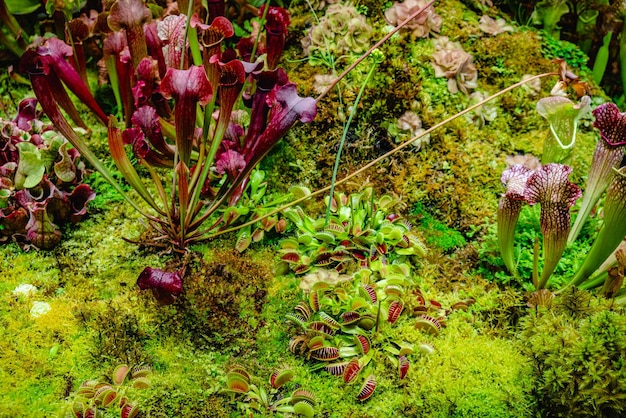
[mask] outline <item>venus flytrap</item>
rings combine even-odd
[[[118,128],[114,121],[108,123],[115,156],[150,208],[148,209],[126,197],[148,220],[156,232],[151,243],[183,254],[191,243],[211,239],[236,228],[216,229],[216,225],[203,225],[222,206],[235,204],[245,189],[250,174],[256,165],[295,123],[313,121],[320,100],[350,71],[406,24],[429,8],[434,0],[415,11],[348,68],[315,99],[298,97],[296,87],[282,70],[261,69],[241,61],[252,89],[244,88],[243,100],[252,106],[249,126],[237,126],[223,103],[217,100],[226,84],[221,78],[233,60],[223,52],[202,59],[205,76],[212,88],[212,99],[205,102],[206,96],[198,95],[206,105],[204,123],[196,118],[191,128],[178,126],[181,121],[191,120],[196,110],[185,112],[180,111],[190,91],[177,97],[167,89],[180,86],[178,81],[169,80],[178,68],[167,68],[168,63],[177,62],[184,66],[191,61],[190,53],[184,41],[178,58],[167,55],[164,43],[155,36],[154,23],[147,25],[143,22],[144,38],[127,36],[128,50],[122,48],[111,60],[130,70],[134,103],[127,105],[128,100],[120,100],[134,112],[124,111],[129,128],[124,131]],[[44,107],[74,145],[119,191],[123,192],[89,148],[85,140],[73,131],[56,106],[48,101]],[[530,78],[505,89],[432,127],[336,183],[341,184],[424,136],[518,86],[534,80]],[[132,145],[134,154],[150,173],[154,186],[151,191],[139,184],[144,180],[138,178],[124,149],[125,142]],[[204,38],[206,29],[198,23],[196,30],[200,42],[188,44],[193,48],[200,44],[204,53],[211,43]],[[155,168],[164,165],[172,168],[171,177],[164,180],[172,185],[168,196],[161,175]],[[280,208],[237,228],[245,227],[277,214]],[[137,1],[119,1],[117,7],[137,7]],[[289,204],[296,204],[305,199],[329,191],[325,188]],[[153,72],[146,71],[151,67],[143,59],[148,56],[155,60]],[[172,97],[174,109],[172,116],[164,96]],[[146,43],[146,55],[141,46],[130,46],[131,42]],[[212,118],[213,110],[220,110],[217,122]],[[211,16],[209,21],[219,25],[219,18]],[[49,99],[53,97],[49,90],[41,95]],[[35,69],[31,78],[36,80],[40,73]],[[136,16],[143,19],[144,10],[140,9]],[[552,72],[534,77],[538,78],[557,74]],[[218,43],[227,36],[226,32],[218,37]],[[193,71],[194,66],[188,66],[181,71]]]

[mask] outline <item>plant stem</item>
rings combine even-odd
[[[435,125],[372,161],[335,183],[335,185],[340,185],[375,165],[384,159],[409,146],[414,142],[456,119],[478,108],[504,94],[520,86],[538,79],[550,76],[559,76],[558,72],[547,72],[521,81],[506,88],[454,115]],[[253,224],[264,219],[274,215],[286,209],[310,198],[326,192],[330,190],[330,186],[325,187],[293,201],[262,216],[246,223],[207,235],[201,238],[201,240],[208,240],[223,234],[235,231]]]
[[[345,124],[336,157],[332,175],[329,196],[329,203],[327,207],[325,225],[327,225],[330,219],[331,205],[330,203],[333,197],[335,187],[335,183],[338,171],[341,155],[343,149],[350,125],[357,110],[358,104],[359,104],[363,93],[376,67],[377,62],[374,62],[371,67],[360,89],[350,112],[348,119]]]
[[[331,83],[316,99],[318,102],[335,87],[335,85],[349,73],[375,50],[383,44],[407,24],[421,14],[428,8],[432,6],[435,0],[432,0],[423,7],[412,14],[386,35],[371,47],[360,57],[338,76],[338,78]]]

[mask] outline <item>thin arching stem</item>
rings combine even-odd
[[[384,159],[407,147],[414,142],[460,117],[478,108],[510,91],[534,80],[550,76],[559,76],[558,72],[548,72],[521,81],[506,88],[454,115],[451,116],[412,138],[381,156],[373,160],[357,170],[338,181],[334,185],[340,185],[375,165]],[[198,240],[204,240],[211,239],[220,235],[238,230],[253,224],[278,213],[288,208],[315,196],[325,193],[330,190],[331,186],[327,186],[308,195],[295,200],[260,217],[246,223],[207,235]]]
[[[375,49],[379,47],[407,24],[421,14],[436,1],[432,0],[423,7],[412,14],[371,47],[345,70],[315,99],[318,102],[335,87],[336,84],[372,53]]]

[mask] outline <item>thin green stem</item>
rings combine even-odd
[[[261,33],[260,29],[255,39],[255,43],[254,43],[251,55],[250,62],[254,62],[254,59],[258,45]],[[266,21],[266,17],[269,9],[269,4],[266,4],[263,14],[261,18],[261,25],[264,26]],[[264,4],[262,2],[262,4],[258,6],[260,7]]]
[[[371,67],[358,93],[349,115],[347,122],[345,124],[336,157],[332,175],[329,196],[329,203],[327,207],[325,225],[327,225],[330,219],[331,206],[330,203],[332,200],[334,194],[335,184],[342,152],[349,129],[351,123],[355,115],[363,93],[377,66],[375,61]]]
[[[478,108],[512,90],[520,86],[538,79],[550,76],[558,76],[558,72],[551,72],[541,74],[519,82],[508,87],[479,102],[433,126],[379,157],[335,183],[336,186],[344,183],[385,159],[410,145],[414,142],[456,119]],[[253,224],[257,222],[281,212],[286,209],[299,203],[326,192],[330,190],[330,186],[327,186],[295,200],[260,217],[246,223],[204,236],[197,240],[208,240],[223,234],[235,231]]]
[[[180,70],[184,69],[185,61],[185,46],[187,45],[187,41],[189,37],[191,14],[193,7],[194,1],[190,0],[187,11],[186,22],[184,37],[182,45],[183,45],[182,52],[181,51]],[[198,42],[196,36],[195,43],[190,41],[190,46],[196,45],[198,48],[198,55],[199,53],[199,47]],[[193,58],[196,59],[194,52],[192,51]],[[200,62],[202,62],[201,55],[200,57]]]
[[[324,90],[316,99],[318,102],[335,87],[335,85],[349,73],[375,50],[383,44],[411,21],[414,19],[434,4],[435,0],[432,0],[423,7],[412,14],[371,47],[364,54],[341,73],[339,77]]]

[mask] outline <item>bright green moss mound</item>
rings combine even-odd
[[[479,334],[471,325],[459,318],[451,323],[433,343],[437,351],[424,358],[416,365],[410,380],[411,406],[407,416],[454,417],[523,417],[532,415],[534,402],[531,395],[532,382],[530,365],[528,361],[510,341]]]
[[[605,302],[592,299],[588,293],[580,291],[567,291],[564,295],[556,300],[551,311],[541,310],[523,320],[523,329],[520,338],[525,347],[525,351],[533,360],[533,370],[538,398],[538,408],[541,413],[559,417],[582,416],[614,417],[623,416],[626,411],[626,315],[622,309],[614,311],[606,309]]]

